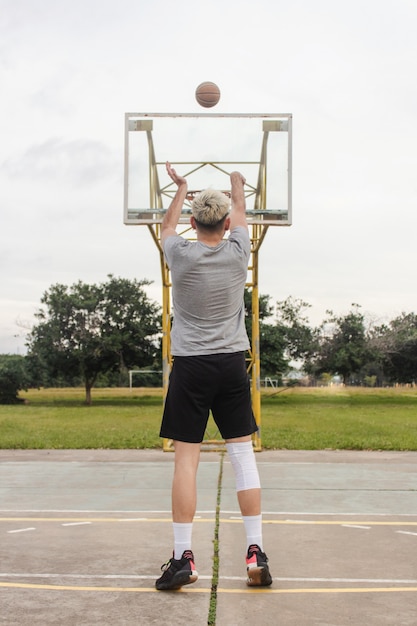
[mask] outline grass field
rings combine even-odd
[[[263,447],[269,449],[326,449],[417,450],[417,388],[375,389],[333,387],[329,388],[297,388],[264,391],[262,397],[261,438]],[[158,448],[163,444],[158,436],[162,407],[162,389],[93,389],[93,406],[84,406],[84,389],[58,389],[31,390],[20,395],[27,403],[13,406],[0,406],[0,449],[13,449]],[[209,431],[216,431],[211,423]]]

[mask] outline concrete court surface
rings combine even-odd
[[[207,624],[212,583],[213,546],[220,475],[219,549],[220,563],[216,618],[216,626],[274,625],[285,626],[417,626],[417,452],[266,451],[256,454],[263,487],[264,545],[269,557],[273,583],[271,588],[258,590],[246,588],[244,556],[245,546],[244,531],[238,510],[232,470],[227,458],[216,452],[203,452],[198,477],[198,507],[193,534],[193,547],[200,576],[198,582],[177,592],[157,592],[153,587],[161,565],[172,553],[170,500],[173,454],[160,451],[0,451],[0,623],[8,626],[51,625],[76,626],[192,624],[198,626]]]

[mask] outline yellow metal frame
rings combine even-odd
[[[261,430],[260,354],[259,317],[259,290],[258,285],[259,251],[269,226],[289,225],[291,221],[284,223],[280,221],[279,211],[274,214],[267,210],[267,145],[270,131],[288,130],[289,136],[288,172],[289,216],[291,212],[291,162],[292,158],[291,139],[291,116],[286,115],[287,121],[267,120],[263,122],[263,135],[257,182],[256,186],[247,184],[245,188],[246,197],[255,195],[254,210],[247,212],[251,241],[251,257],[248,269],[247,287],[251,289],[252,297],[252,328],[251,347],[248,353],[248,372],[251,378],[252,403],[254,415],[259,431],[253,435],[254,450],[258,451],[262,450]],[[129,129],[146,131],[148,147],[150,204],[148,208],[139,210],[136,217],[126,223],[146,224],[159,251],[162,282],[162,357],[164,401],[167,393],[172,362],[170,347],[171,321],[171,285],[170,272],[164,258],[161,242],[161,224],[164,211],[163,196],[173,197],[175,190],[172,183],[161,189],[158,174],[158,163],[156,159],[152,133],[153,125],[150,119],[135,121],[131,129],[129,118],[131,114],[126,114],[125,191],[125,208],[127,207],[128,179],[128,137]],[[174,161],[175,165],[189,166],[189,172],[181,171],[185,177],[200,168],[209,166],[219,169],[226,174],[231,174],[227,170],[228,162],[182,162]],[[192,240],[194,235],[189,223],[190,203],[186,201],[179,223],[182,232],[177,233]],[[225,445],[222,439],[206,437],[203,441],[203,449],[217,449]],[[163,439],[163,451],[173,451],[173,440]],[[234,167],[239,163],[233,162]]]

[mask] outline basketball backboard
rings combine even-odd
[[[292,222],[291,191],[292,171],[292,116],[288,114],[227,114],[205,113],[198,114],[140,113],[125,113],[125,172],[124,195],[124,221],[127,225],[160,223],[176,191],[176,186],[167,175],[165,165],[168,160],[179,174],[186,177],[191,195],[210,187],[230,193],[230,173],[234,170],[240,171],[246,179],[245,191],[248,223],[288,227]],[[191,211],[191,200],[186,200],[179,223],[188,224]]]

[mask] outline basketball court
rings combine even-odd
[[[262,484],[264,547],[270,559],[273,587],[259,589],[246,587],[244,530],[237,504],[233,471],[222,451],[203,451],[198,477],[198,508],[192,535],[199,581],[176,592],[157,592],[154,586],[161,564],[172,555],[171,488],[173,457],[169,440],[164,442],[164,450],[1,451],[0,456],[0,621],[8,626],[113,626],[182,624],[227,626],[264,625],[297,626],[415,626],[417,601],[417,453],[263,451],[258,434],[254,441]],[[175,191],[164,170],[168,160],[189,180],[190,197],[184,205],[179,226],[180,235],[193,239],[189,224],[191,198],[202,188],[213,186],[229,194],[230,171],[241,170],[246,179],[245,192],[251,240],[251,256],[247,284],[252,291],[252,347],[247,369],[251,376],[254,414],[260,426],[258,252],[270,226],[291,226],[292,115],[281,114],[174,114],[128,113],[125,117],[125,172],[124,223],[148,228],[160,256],[163,293],[163,384],[166,391],[170,366],[170,280],[160,244],[160,222]]]
[[[170,495],[173,455],[160,451],[81,451],[1,451],[0,570],[1,621],[9,626],[62,624],[79,626],[182,623],[207,624],[210,602],[216,604],[216,625],[221,626],[259,624],[340,626],[364,624],[371,626],[415,626],[417,599],[417,453],[317,451],[264,451],[256,455],[263,485],[264,540],[274,582],[270,589],[250,589],[245,585],[244,531],[236,501],[233,472],[225,456],[218,452],[203,452],[198,476],[199,494],[192,541],[200,580],[178,592],[157,592],[153,586],[161,564],[170,557],[172,546]],[[218,527],[219,575],[216,597],[212,591],[215,531]]]

